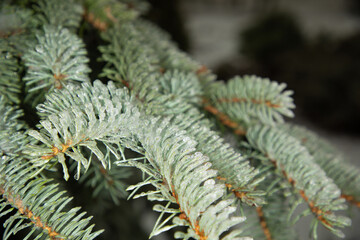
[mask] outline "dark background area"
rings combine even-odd
[[[290,0],[286,1],[248,0],[199,0],[195,1],[183,0],[151,0],[152,9],[146,17],[155,22],[171,34],[182,50],[187,51],[200,61],[211,68],[218,76],[220,80],[227,80],[235,75],[254,74],[274,80],[287,83],[289,89],[295,90],[294,98],[297,107],[296,113],[316,124],[321,128],[335,132],[358,136],[360,132],[358,125],[360,121],[360,1],[352,0],[310,1]],[[208,60],[207,54],[215,49],[221,54],[221,48],[225,50],[232,40],[232,54],[225,53],[217,58],[216,53],[210,57],[215,60]],[[229,25],[233,25],[236,32],[232,35],[233,39],[222,39],[221,27],[225,29]],[[210,38],[214,35],[214,41],[201,44],[200,38]],[[208,26],[204,23],[206,19],[210,20]],[[233,14],[233,19],[229,18]]]

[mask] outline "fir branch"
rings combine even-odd
[[[109,45],[100,47],[99,49],[102,53],[102,60],[107,62],[101,76],[105,76],[111,80],[121,83],[124,82],[129,85],[132,90],[138,92],[142,89],[140,87],[145,81],[154,83],[154,79],[160,76],[160,68],[154,50],[141,44],[141,33],[135,29],[132,23],[125,23],[118,27],[110,30],[102,35],[102,38],[110,43]]]
[[[179,217],[174,219],[173,223],[176,225],[187,225],[190,227],[188,233],[177,233],[174,237],[179,238],[188,239],[192,237],[196,239],[219,239],[220,235],[230,227],[243,221],[243,218],[231,217],[229,215],[234,212],[236,208],[231,206],[235,200],[224,200],[220,201],[221,197],[225,195],[225,185],[215,183],[214,178],[217,172],[209,168],[211,165],[206,157],[199,152],[195,152],[196,142],[179,132],[175,126],[169,125],[169,121],[153,119],[149,121],[145,121],[138,135],[139,139],[146,151],[145,155],[151,166],[158,170],[162,178],[155,182],[148,182],[157,188],[158,192],[162,192],[162,198],[178,204],[180,213]],[[156,191],[146,194],[151,196],[151,199],[158,200],[159,197],[152,198]],[[240,232],[235,231],[230,235],[235,238]],[[231,238],[225,237],[221,239],[229,239]],[[169,191],[171,195],[167,194]]]
[[[48,26],[44,26],[44,32],[37,35],[37,45],[26,53],[23,58],[28,69],[24,80],[29,88],[28,92],[36,92],[39,96],[39,90],[44,89],[51,91],[55,88],[60,89],[68,82],[84,82],[89,81],[87,74],[91,71],[90,70],[87,65],[88,60],[86,56],[86,51],[83,43],[78,37],[67,30],[59,27]],[[44,92],[40,92],[40,96],[43,96]]]
[[[16,52],[16,56],[21,56],[27,49],[29,45],[35,41],[34,31],[39,27],[39,24],[35,18],[33,10],[11,5],[3,4],[0,7],[1,8],[0,13],[1,26],[0,29],[0,39],[5,38],[9,45],[13,47]]]
[[[122,142],[126,137],[131,138],[129,130],[125,128],[126,122],[132,119],[133,109],[129,104],[120,100],[126,94],[120,90],[111,93],[114,95],[107,94],[110,99],[104,101],[98,98],[91,97],[91,102],[83,103],[80,105],[76,105],[71,101],[73,97],[78,96],[78,101],[82,101],[92,93],[90,85],[84,84],[82,87],[77,89],[73,86],[66,91],[58,91],[52,95],[57,104],[59,98],[67,98],[71,106],[66,110],[59,109],[58,114],[53,114],[47,117],[46,120],[41,121],[42,131],[29,130],[29,134],[44,144],[41,146],[30,146],[27,153],[33,157],[32,162],[38,166],[43,166],[54,160],[62,164],[64,172],[64,178],[68,179],[68,173],[67,166],[65,162],[65,156],[70,157],[78,163],[78,168],[76,178],[80,177],[81,164],[86,170],[89,166],[91,161],[85,157],[81,148],[84,147],[95,154],[105,168],[110,164],[109,160],[99,148],[97,141],[105,143],[106,148],[115,156],[119,156],[110,146],[110,144]],[[114,86],[110,84],[109,90],[98,81],[93,83],[100,88],[94,91],[99,93],[99,89],[107,91],[114,90]],[[106,96],[106,92],[102,92],[102,96]],[[51,106],[52,110],[57,106]],[[70,96],[65,94],[71,92]]]
[[[283,119],[282,115],[289,117],[293,117],[293,112],[290,110],[295,107],[291,97],[292,91],[283,91],[286,85],[272,82],[267,79],[263,79],[253,76],[245,76],[242,78],[236,77],[228,81],[226,85],[219,83],[213,84],[208,93],[208,100],[212,106],[212,107],[218,111],[213,110],[214,113],[223,113],[223,119],[235,122],[241,126],[247,127],[257,122],[268,124],[282,123]]]
[[[239,125],[237,122],[233,121],[225,114],[221,112],[217,109],[214,106],[210,105],[208,100],[204,99],[203,101],[204,105],[204,109],[214,115],[221,123],[230,128],[234,130],[232,131],[237,135],[242,136],[246,135],[246,131],[243,126]]]
[[[180,133],[176,127],[169,124],[169,120],[163,120],[149,116],[143,116],[128,102],[123,100],[129,100],[124,90],[116,89],[112,83],[107,87],[96,81],[93,88],[86,84],[79,88],[72,91],[55,91],[52,95],[51,99],[67,98],[73,101],[63,101],[66,103],[75,104],[90,98],[93,103],[93,111],[86,110],[91,108],[88,102],[84,115],[80,110],[76,110],[77,116],[69,119],[75,119],[74,124],[77,128],[76,135],[103,142],[110,140],[137,151],[132,142],[134,138],[142,144],[142,152],[150,164],[143,164],[131,159],[124,159],[119,164],[127,163],[149,173],[158,182],[152,182],[162,193],[162,197],[175,203],[176,199],[169,192],[177,196],[180,207],[190,218],[191,236],[202,237],[203,233],[210,239],[217,239],[227,228],[245,220],[241,218],[231,218],[229,214],[233,213],[236,208],[231,206],[235,200],[218,203],[225,194],[225,186],[221,184],[216,184],[213,179],[216,175],[216,171],[209,169],[211,165],[206,157],[199,153],[194,154],[196,141]],[[59,115],[65,114],[60,118],[53,114],[49,116],[50,123],[43,121],[42,125],[47,128],[47,133],[36,133],[32,130],[31,134],[50,147],[57,144],[57,137],[68,136],[73,139],[71,131],[66,134],[62,129],[76,129],[60,123],[72,124],[66,115],[71,113],[60,109],[65,106],[54,105],[52,109],[53,113],[57,107]],[[57,154],[62,154],[64,148],[58,148]],[[213,222],[204,219],[209,219],[208,214],[212,214]],[[101,101],[95,94],[102,92]],[[73,144],[63,152],[68,155],[67,149],[73,148]],[[83,119],[83,123],[77,123],[78,119]],[[50,109],[45,104],[42,109]],[[93,117],[97,112],[99,112],[99,117]],[[165,185],[159,184],[159,181],[167,183]],[[90,150],[96,154],[94,147]],[[153,195],[154,193],[142,194],[145,195]],[[33,151],[35,155],[40,150]],[[73,105],[71,109],[77,109]],[[73,143],[79,142],[75,139]],[[55,127],[50,127],[51,123]]]
[[[54,239],[60,235],[60,234],[55,231],[45,223],[37,216],[27,207],[23,205],[23,202],[19,197],[17,198],[14,197],[10,191],[7,195],[8,195],[4,197],[7,202],[17,208],[21,215],[27,217],[31,222],[33,224],[37,227],[47,231],[47,233],[50,239]],[[5,195],[6,192],[5,189],[3,189],[0,185],[0,195]],[[6,232],[5,234],[5,239],[9,236]],[[60,240],[63,240],[63,238],[60,238]]]
[[[74,208],[66,213],[61,211],[69,202],[71,199],[63,196],[65,192],[59,192],[55,184],[50,184],[48,180],[33,177],[34,173],[39,170],[28,161],[23,151],[30,140],[20,131],[24,128],[24,124],[17,119],[22,113],[13,107],[9,107],[3,97],[0,98],[0,112],[3,117],[0,122],[0,190],[0,194],[3,198],[0,202],[0,217],[9,213],[6,207],[10,205],[19,211],[5,221],[5,227],[4,240],[9,238],[11,234],[32,226],[32,230],[28,232],[26,239],[30,237],[36,229],[41,229],[37,237],[47,236],[47,239],[67,239],[71,238],[82,239],[93,239],[101,232],[91,233],[93,226],[87,227],[90,218],[80,220],[85,213],[78,213],[79,208]]]
[[[175,233],[176,238],[205,240],[220,239],[246,239],[247,232],[240,234],[245,225],[251,225],[249,234],[264,239],[295,239],[286,217],[290,208],[284,194],[263,189],[263,185],[281,183],[298,195],[297,203],[303,199],[310,207],[303,214],[314,214],[314,233],[319,222],[336,234],[342,236],[338,228],[349,224],[347,217],[335,216],[334,212],[344,208],[344,199],[360,206],[358,170],[341,163],[342,158],[316,138],[299,134],[293,129],[283,131],[267,126],[255,125],[259,123],[282,128],[283,117],[293,117],[291,91],[284,91],[285,85],[254,77],[236,77],[227,84],[214,83],[215,76],[204,66],[193,60],[170,41],[170,37],[156,26],[137,17],[147,8],[141,0],[84,0],[85,12],[76,0],[41,0],[29,5],[33,10],[2,5],[0,15],[4,28],[0,29],[0,41],[6,42],[5,47],[0,44],[0,58],[5,68],[0,68],[0,83],[12,93],[0,92],[0,113],[3,117],[0,121],[0,193],[2,197],[0,205],[0,216],[10,213],[6,206],[17,209],[17,213],[6,221],[5,239],[24,228],[32,227],[26,238],[39,231],[37,238],[58,239],[93,239],[100,233],[91,233],[93,226],[87,227],[89,219],[80,220],[83,216],[77,209],[61,212],[70,200],[51,183],[37,175],[44,169],[53,168],[56,163],[62,163],[64,177],[68,179],[67,162],[74,162],[76,176],[94,187],[94,196],[106,189],[116,203],[123,195],[122,179],[129,171],[119,167],[110,168],[115,159],[117,165],[137,167],[143,172],[144,180],[128,188],[135,190],[129,195],[136,197],[147,196],[149,200],[166,202],[154,206],[154,210],[161,213],[150,236],[156,235],[177,226],[187,226],[187,233]],[[106,86],[97,81],[92,85],[74,86],[75,82],[89,82],[85,47],[79,38],[70,32],[78,28],[81,15],[102,33],[102,38],[109,43],[100,48],[105,66],[101,75],[115,81]],[[212,130],[213,125],[198,111],[201,104],[225,125],[233,129],[236,134],[247,137],[249,144],[242,142],[256,150],[256,154],[264,163],[266,169],[278,174],[275,183],[264,180],[263,163],[252,165]],[[19,59],[26,50],[23,60],[28,69],[25,79],[28,93],[26,99],[36,106],[48,91],[45,103],[37,106],[41,119],[38,131],[28,130],[29,136],[23,134],[24,126],[18,119],[22,112],[10,107],[8,101],[18,102],[17,94],[21,84],[13,81],[12,76],[19,80]],[[235,214],[237,207],[243,206],[242,202],[253,207],[249,216],[255,216],[255,225]],[[125,148],[139,153],[140,157],[128,158],[124,152]],[[152,185],[154,189],[134,195],[144,185]],[[36,44],[34,33],[41,23],[45,25],[44,31],[38,31]],[[117,89],[116,85],[126,86],[129,90]],[[340,191],[329,177],[342,189]],[[241,222],[242,227],[234,229]]]
[[[131,172],[124,168],[117,167],[112,165],[111,168],[106,169],[102,166],[101,162],[95,159],[96,160],[91,160],[91,167],[79,178],[79,183],[84,183],[86,187],[91,187],[93,190],[92,195],[94,198],[98,197],[105,200],[109,200],[109,199],[117,205],[120,205],[120,200],[125,198],[129,194],[125,191],[126,185],[123,180],[128,178],[130,176]],[[92,153],[90,158],[94,156]]]
[[[179,70],[179,71],[196,73],[202,67],[199,63],[192,59],[175,45],[175,43],[170,41],[170,36],[165,32],[150,22],[145,20],[137,19],[133,24],[137,30],[141,33],[143,37],[139,39],[143,42],[142,43],[155,50],[156,55],[159,59],[161,67],[166,71],[169,70]]]
[[[346,162],[339,152],[336,149],[336,147],[327,142],[323,139],[318,136],[314,133],[302,127],[295,125],[286,124],[280,128],[287,132],[292,136],[300,140],[302,144],[308,149],[309,153],[313,155],[314,160],[326,173],[328,177],[332,178],[337,185],[342,191],[341,196],[344,199],[360,208],[360,170],[356,167]]]
[[[16,104],[20,104],[20,97],[19,95],[21,91],[21,85],[19,73],[20,71],[20,67],[18,63],[17,54],[15,50],[6,40],[0,39],[0,94],[6,96],[7,99]]]
[[[150,114],[162,115],[173,114],[179,114],[193,107],[182,98],[178,98],[179,91],[169,87],[175,84],[189,94],[192,96],[202,93],[199,86],[192,94],[189,89],[185,89],[185,85],[190,86],[187,84],[199,85],[195,78],[189,73],[185,73],[176,71],[167,73],[162,76],[159,60],[156,56],[154,50],[142,42],[143,35],[137,30],[132,23],[126,23],[121,26],[108,31],[103,37],[103,38],[111,43],[109,45],[100,47],[102,54],[102,59],[107,62],[101,75],[113,80],[126,86],[139,101],[138,107]],[[193,99],[190,103],[198,100]],[[179,83],[184,80],[182,84]]]
[[[259,171],[250,166],[248,160],[244,158],[238,153],[216,133],[210,129],[210,123],[197,111],[193,109],[193,110],[186,112],[186,115],[173,116],[170,121],[173,124],[182,130],[186,131],[187,134],[198,142],[197,149],[209,157],[209,160],[213,166],[219,173],[217,177],[221,183],[225,185],[228,189],[231,192],[242,201],[250,205],[260,205],[264,203],[262,198],[263,192],[261,191],[255,191],[256,186],[263,180],[259,175]]]
[[[125,1],[103,0],[86,0],[85,3],[86,11],[84,15],[84,19],[94,26],[98,30],[102,32],[106,31],[111,27],[116,26],[124,22],[130,21],[136,19],[140,14],[148,9],[148,5],[147,2],[141,1],[135,1],[129,2]]]
[[[247,216],[247,220],[244,224],[244,234],[248,234],[255,239],[264,240],[280,240],[297,239],[295,230],[288,218],[290,206],[287,200],[284,196],[284,191],[281,190],[274,193],[267,194],[266,199],[267,203],[260,207],[244,207],[244,212]],[[262,184],[262,188],[268,183],[269,179]]]
[[[349,219],[342,216],[335,216],[332,211],[340,210],[346,207],[343,203],[343,199],[340,198],[340,190],[318,165],[314,163],[312,157],[308,152],[296,139],[277,129],[267,126],[257,125],[249,129],[247,135],[250,144],[265,155],[274,165],[307,203],[311,211],[321,223],[335,234],[343,237],[343,233],[334,227],[343,227],[350,224]]]
[[[75,0],[64,0],[60,1],[54,0],[39,0],[41,1],[36,1],[36,3],[33,7],[36,12],[35,18],[39,23],[39,25],[49,25],[62,27],[67,29],[73,32],[79,27],[82,16],[84,10],[81,4],[80,4]]]
[[[64,192],[59,192],[56,184],[50,184],[49,180],[38,178],[32,179],[31,177],[35,169],[27,162],[20,159],[13,160],[5,156],[0,160],[0,192],[3,198],[0,204],[0,216],[9,213],[5,207],[9,205],[18,210],[17,213],[7,220],[4,225],[6,229],[4,235],[4,240],[8,239],[11,235],[21,230],[32,226],[32,230],[27,233],[26,240],[34,233],[36,229],[40,229],[40,233],[37,234],[37,238],[47,236],[46,239],[84,239],[88,240],[93,239],[102,232],[99,231],[92,233],[93,225],[88,226],[90,218],[81,219],[86,213],[79,213],[79,208],[73,208],[65,212],[61,212],[72,199],[64,196]]]
[[[266,240],[272,240],[271,232],[270,231],[266,220],[264,216],[264,213],[262,207],[258,206],[260,207],[256,207],[256,211],[259,217],[260,224],[262,228],[266,238]]]
[[[207,136],[207,132],[211,131],[192,119],[185,116],[191,111],[192,106],[188,104],[184,104],[186,99],[190,103],[194,102],[194,96],[203,94],[198,80],[193,73],[186,73],[182,71],[176,71],[169,70],[162,75],[160,74],[159,70],[154,70],[158,64],[155,57],[153,62],[144,60],[151,59],[155,55],[153,50],[148,47],[145,43],[141,44],[143,37],[132,25],[127,24],[112,34],[117,36],[110,40],[112,47],[103,48],[103,58],[115,65],[105,69],[106,72],[122,73],[122,77],[116,79],[128,79],[127,75],[141,74],[140,77],[131,79],[129,85],[131,90],[140,100],[138,106],[147,113],[154,115],[159,115],[163,116],[175,114],[184,113],[180,118],[171,120],[170,121],[182,129],[187,131],[189,135],[194,136],[197,141],[201,141],[208,149],[205,153],[209,157],[215,168],[219,170],[222,178],[228,178],[226,182],[231,182],[234,186],[233,191],[237,196],[241,196],[243,201],[253,204],[257,204],[261,202],[257,192],[251,198],[252,188],[248,185],[253,179],[256,174],[243,160],[227,147],[221,148],[222,142],[214,147],[214,141],[208,139],[219,137],[214,134]],[[138,58],[143,60],[141,66],[134,68],[132,66],[137,64]],[[149,76],[142,74],[143,70],[154,74]],[[225,161],[222,153],[227,151],[229,153]],[[141,94],[138,93],[137,86],[141,86]],[[188,93],[191,84],[193,93]],[[184,117],[190,124],[185,124]],[[149,82],[151,83],[151,87],[146,87]],[[152,86],[159,86],[163,88],[155,88]],[[140,31],[139,25],[134,24]],[[107,51],[114,52],[110,55]],[[203,131],[193,130],[197,128]],[[245,177],[239,178],[240,174]],[[199,151],[204,151],[200,147]],[[199,120],[196,116],[194,119]],[[145,96],[141,98],[138,96]],[[207,145],[204,143],[208,141]],[[127,47],[125,48],[125,42]],[[111,77],[111,75],[106,76]]]
[[[15,107],[9,105],[9,103],[6,98],[2,95],[0,95],[0,117],[1,115],[0,122],[0,156],[5,155],[11,156],[15,155],[22,150],[24,146],[28,143],[27,137],[21,131],[25,128],[25,124],[18,118],[22,116],[23,112]]]
[[[30,9],[26,9],[5,4],[2,4],[0,7],[1,7],[0,12],[1,25],[0,32],[0,38],[10,38],[14,36],[18,35],[24,32],[27,27],[32,24],[32,17],[31,19],[32,12]]]

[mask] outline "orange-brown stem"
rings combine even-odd
[[[98,18],[96,18],[94,14],[90,12],[86,11],[85,10],[84,16],[83,14],[84,19],[90,23],[92,25],[98,30],[102,32],[106,31],[108,29],[108,25],[107,23],[103,21]]]
[[[304,191],[305,190],[299,190],[299,193],[300,195],[307,203],[310,209],[323,224],[328,226],[331,227],[333,226],[326,220],[324,216],[327,214],[331,214],[331,212],[327,211],[326,212],[322,211],[319,207],[315,206],[315,205],[313,201],[309,201],[309,199],[306,195]],[[288,175],[282,166],[278,166],[277,162],[275,160],[271,160],[274,165],[276,168],[280,168],[281,171],[284,176],[292,186],[293,187],[295,188],[296,183],[295,180],[288,176]]]
[[[14,29],[14,30],[7,32],[1,32],[0,30],[0,38],[7,38],[11,36],[17,35],[22,33],[26,31],[23,29]]]
[[[22,215],[26,217],[36,226],[43,229],[44,230],[46,230],[51,240],[56,240],[54,239],[60,240],[64,240],[64,239],[56,237],[60,235],[59,233],[58,233],[41,220],[40,217],[36,216],[28,207],[24,206],[23,202],[19,197],[15,197],[9,192],[8,191],[6,196],[2,196],[12,205],[15,206]],[[0,193],[1,195],[5,195],[5,190],[1,185],[0,187]]]
[[[258,213],[260,223],[263,231],[265,235],[267,240],[272,240],[271,234],[266,222],[265,219],[262,209],[262,207],[258,206],[260,207],[256,207],[257,215]],[[234,187],[230,184],[228,184],[226,183],[225,185],[229,190],[233,192],[235,196],[241,200],[245,198],[253,200],[254,199],[248,196],[247,197],[247,192],[241,191],[237,189],[233,188]],[[216,178],[222,181],[226,181],[226,178],[220,177],[219,176]],[[253,206],[255,206],[254,203]]]
[[[202,65],[198,70],[197,68],[196,74],[199,75],[203,74],[204,73],[208,72],[208,68],[204,65]]]
[[[241,189],[235,188],[231,185],[233,184],[225,183],[225,185],[228,189],[229,191],[233,192],[235,196],[241,200],[245,199],[245,198],[250,200],[254,200],[254,198],[248,196],[246,191],[241,191]],[[216,178],[221,181],[226,181],[227,179],[223,177],[219,176]]]
[[[250,99],[233,97],[234,98],[222,98],[218,99],[218,102],[221,103],[238,103],[245,102],[245,103],[250,101],[255,104],[264,104],[268,106],[269,107],[273,108],[277,108],[281,107],[281,105],[272,103],[268,100],[264,100]]]
[[[100,164],[100,170],[101,174],[105,177],[106,180],[109,185],[113,185],[114,184],[114,180],[112,178],[109,174],[107,170],[102,166]]]
[[[358,207],[360,208],[360,202],[356,200],[355,199],[353,196],[344,194],[341,194],[341,198],[343,198],[349,202],[349,203],[353,204]]]
[[[41,157],[42,159],[46,160],[54,157],[60,153],[60,152],[63,153],[69,148],[72,143],[72,141],[70,141],[66,144],[62,144],[61,146],[62,146],[61,150],[58,148],[54,146],[52,148],[53,154],[49,155],[45,155]]]
[[[131,89],[131,88],[128,81],[126,81],[122,79],[121,81],[124,86],[129,89]]]
[[[256,211],[258,215],[260,223],[261,226],[267,240],[272,240],[272,238],[271,233],[269,229],[263,212],[262,207],[261,208],[260,206],[256,208]]]
[[[174,197],[176,201],[179,206],[180,213],[179,218],[182,219],[186,220],[189,224],[190,226],[195,232],[199,237],[200,240],[207,240],[208,238],[205,234],[204,232],[205,231],[200,229],[199,223],[198,221],[193,225],[188,217],[189,213],[185,213],[182,209],[180,204],[178,200],[178,197],[175,191],[174,186],[170,187],[172,188],[171,193],[173,197]]]
[[[60,73],[59,75],[55,74],[53,76],[55,80],[55,88],[60,89],[62,89],[62,83],[61,81],[67,77],[68,77],[67,75]]]
[[[117,23],[118,20],[114,17],[111,11],[111,8],[110,7],[106,7],[104,10],[105,13],[108,19],[110,19],[113,23]]]
[[[204,109],[209,112],[216,116],[224,125],[229,127],[233,129],[235,134],[241,136],[247,135],[246,134],[246,132],[244,128],[237,123],[233,121],[225,114],[219,111],[219,110],[212,106],[206,103],[206,99],[204,102]]]

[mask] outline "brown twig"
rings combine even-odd
[[[199,237],[199,240],[206,240],[209,238],[205,235],[204,230],[201,230],[198,220],[194,225],[193,225],[190,220],[188,216],[191,213],[185,213],[182,209],[180,204],[178,200],[178,197],[175,191],[174,186],[172,186],[171,194],[175,199],[178,205],[179,205],[179,209],[181,213],[180,212],[179,218],[182,219],[186,220],[188,222],[190,226]]]
[[[107,170],[101,165],[99,166],[100,168],[100,172],[104,177],[109,185],[112,186],[114,184],[114,180],[113,179],[109,174]]]
[[[205,65],[201,65],[201,67],[200,68],[196,70],[196,74],[199,75],[200,75],[209,71],[207,67]]]
[[[0,38],[7,38],[11,36],[18,35],[24,32],[25,32],[25,30],[20,28],[16,29],[15,29],[11,31],[5,32],[1,32],[0,30]]]
[[[349,203],[353,204],[358,207],[360,208],[360,201],[355,200],[355,198],[353,196],[344,194],[341,194],[341,198],[343,198],[349,202]]]
[[[102,32],[105,32],[108,28],[108,24],[100,19],[101,18],[96,18],[94,14],[90,12],[86,11],[84,12],[83,18],[96,28],[98,30]]]
[[[225,114],[221,112],[217,109],[209,104],[207,100],[204,100],[204,109],[209,112],[216,116],[224,125],[229,127],[233,129],[235,134],[241,136],[247,135],[246,134],[246,132],[244,128],[237,123],[233,121]]]
[[[324,216],[332,213],[329,211],[325,211],[327,212],[322,211],[319,207],[315,206],[314,202],[313,201],[309,201],[309,199],[306,195],[304,191],[305,190],[300,189],[299,192],[300,195],[307,203],[311,211],[316,215],[317,219],[321,221],[324,225],[331,227],[333,226],[328,222]],[[295,188],[296,183],[295,180],[288,176],[288,175],[281,165],[279,167],[276,161],[277,160],[271,160],[275,167],[280,169],[285,178],[286,178],[291,185],[291,186]]]
[[[260,206],[256,208],[256,211],[258,215],[260,223],[261,226],[267,240],[272,240],[272,238],[271,233],[269,229],[263,212],[262,207],[261,208]]]
[[[221,103],[240,103],[244,102],[246,103],[250,101],[255,104],[264,104],[269,107],[274,108],[279,108],[282,106],[278,104],[271,103],[271,101],[267,100],[262,101],[264,100],[251,99],[241,98],[234,97],[232,98],[222,98],[218,99],[218,102]]]
[[[59,75],[55,74],[53,76],[55,80],[55,88],[60,89],[62,89],[62,85],[61,81],[67,77],[68,77],[67,75],[60,73]]]
[[[247,199],[250,200],[254,200],[254,198],[247,195],[248,192],[242,190],[238,188],[234,188],[232,184],[226,183],[225,184],[229,191],[233,192],[236,197],[241,200]],[[223,177],[218,176],[217,179],[225,182],[227,179]],[[253,206],[255,206],[254,203]]]
[[[51,240],[56,240],[54,239],[60,240],[64,240],[64,239],[56,237],[60,235],[60,234],[54,230],[40,219],[40,217],[36,216],[30,209],[25,206],[23,202],[18,196],[14,197],[10,192],[6,192],[4,188],[0,185],[0,195],[3,195],[3,199],[4,197],[11,205],[15,206],[22,215],[27,217],[34,225],[47,231],[48,234]],[[5,193],[7,193],[6,195],[5,197]]]
[[[61,150],[58,148],[54,146],[53,146],[51,150],[53,151],[53,154],[49,155],[45,155],[41,157],[42,159],[46,160],[54,157],[60,153],[64,153],[70,146],[72,143],[72,141],[70,141],[66,144],[61,144],[62,147]]]

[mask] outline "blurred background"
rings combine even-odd
[[[226,81],[235,75],[254,74],[280,82],[285,82],[294,92],[296,118],[288,120],[304,125],[330,141],[355,165],[360,167],[360,97],[360,0],[190,0],[151,0],[153,8],[147,16],[170,33],[181,49],[185,50],[195,59],[214,71],[220,80]],[[353,226],[346,230],[346,239],[355,240],[360,239],[360,209],[354,209]],[[303,218],[297,228],[302,240],[309,239],[308,225],[312,218]],[[338,239],[319,227],[319,240]]]

